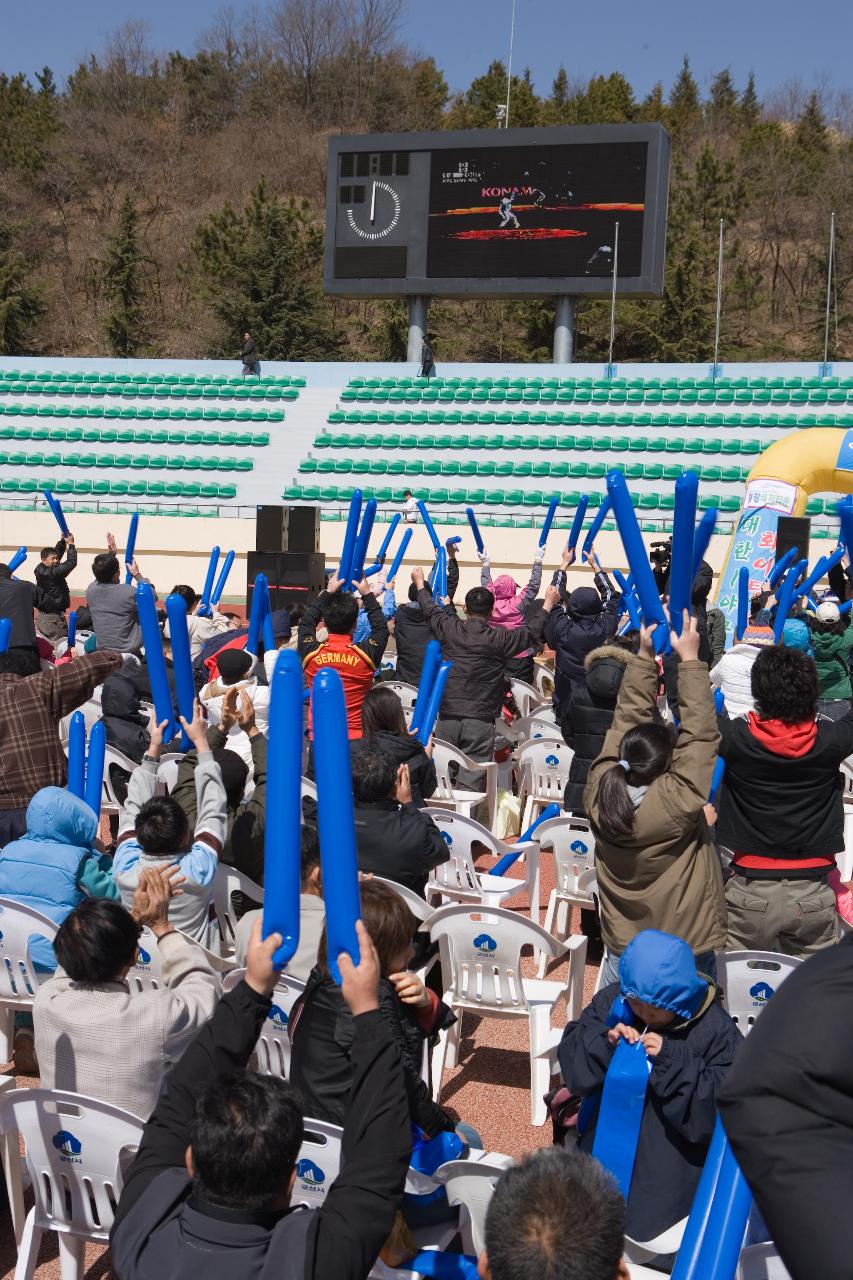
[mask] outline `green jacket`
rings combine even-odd
[[[826,700],[834,700],[851,699],[851,678],[849,662],[851,651],[853,647],[853,627],[849,622],[842,634],[822,633],[810,628],[811,638],[818,675],[820,698]]]
[[[228,807],[226,837],[220,860],[242,872],[257,883],[263,884],[267,764],[267,738],[259,731],[250,739],[253,762],[255,789],[249,800],[234,807]],[[179,768],[177,784],[171,794],[187,815],[189,830],[194,830],[196,818],[196,792],[194,776],[198,753],[193,751],[186,754]],[[226,747],[228,739],[226,734],[219,726],[208,728],[208,745],[213,752]]]

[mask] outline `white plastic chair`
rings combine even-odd
[[[449,1205],[460,1208],[458,1228],[461,1236],[462,1252],[470,1256],[479,1256],[485,1246],[485,1220],[492,1194],[503,1172],[515,1163],[512,1157],[498,1153],[484,1153],[478,1157],[449,1161],[436,1171],[436,1181],[444,1185]],[[471,1156],[478,1154],[471,1151]]]
[[[185,754],[179,753],[165,753],[160,758],[157,771],[157,795],[169,795],[177,784],[179,768]]]
[[[534,666],[534,686],[537,692],[544,701],[550,701],[554,693],[555,681],[555,674],[553,668],[548,664],[536,662]]]
[[[448,848],[448,860],[433,870],[426,886],[426,896],[429,901],[465,903],[498,906],[524,889],[528,893],[530,918],[538,924],[540,883],[539,846],[533,841],[508,846],[474,819],[445,810],[428,807],[422,811],[436,823]],[[522,856],[516,865],[526,873],[523,880],[505,875],[497,876],[477,871],[472,847],[475,842],[482,844],[497,858],[522,850]]]
[[[717,984],[721,990],[723,1005],[744,1036],[748,1034],[764,1007],[784,979],[800,965],[801,959],[773,952],[743,950],[718,953],[717,959]]]
[[[8,898],[0,898],[0,1062],[9,1062],[13,1056],[14,1018],[17,1011],[31,1011],[40,983],[51,975],[46,974],[39,976],[30,957],[29,940],[36,935],[52,942],[58,931],[58,926],[46,916],[26,905]]]
[[[555,863],[555,887],[551,890],[543,927],[561,941],[570,935],[571,907],[577,906],[583,909],[596,910],[595,842],[587,820],[566,815],[549,819],[538,828],[534,837],[540,848],[553,848]],[[539,978],[545,977],[545,956],[540,961]]]
[[[494,826],[497,803],[498,764],[494,761],[484,763],[475,761],[456,747],[436,739],[433,745],[433,761],[436,769],[437,787],[430,799],[430,805],[450,809],[471,818],[482,803],[486,802],[488,825],[490,829]],[[449,768],[452,762],[460,768],[475,773],[482,773],[485,777],[485,791],[470,791],[451,785]]]
[[[18,1134],[13,1130],[7,1133],[0,1130],[0,1164],[3,1168],[16,1245],[19,1248],[22,1239],[26,1215],[25,1211]],[[11,1092],[16,1089],[17,1082],[15,1076],[0,1076],[0,1095]]]
[[[836,863],[843,882],[848,883],[853,877],[853,795],[845,793],[843,805],[844,825],[844,850],[836,854]]]
[[[514,723],[511,727],[515,734],[518,745],[531,741],[544,738],[556,740],[559,734],[559,730],[552,708],[543,704],[529,715]]]
[[[400,699],[407,725],[409,725],[416,700],[418,691],[416,687],[406,682],[399,680],[382,681],[382,687],[391,689]]]
[[[122,1188],[122,1155],[139,1147],[145,1122],[129,1112],[85,1096],[58,1090],[26,1089],[0,1095],[0,1132],[15,1136],[13,1146],[17,1149],[17,1134],[22,1134],[26,1149],[26,1163],[36,1202],[25,1219],[15,1275],[16,1280],[32,1280],[44,1231],[57,1232],[62,1280],[83,1280],[85,1243],[90,1240],[106,1244]]]
[[[306,1117],[304,1121],[304,1137],[296,1162],[296,1176],[291,1197],[291,1205],[304,1205],[313,1209],[322,1205],[331,1186],[340,1172],[343,1129],[333,1124]]]
[[[130,970],[126,978],[131,994],[138,994],[148,990],[155,990],[166,985],[163,976],[163,963],[156,937],[147,926],[143,926],[140,934],[135,965]],[[230,973],[234,968],[234,959],[216,954],[188,935],[182,934],[185,938],[201,951],[212,969],[219,973]]]
[[[680,1247],[689,1218],[685,1217],[653,1239],[646,1241],[637,1241],[628,1236],[624,1237],[624,1256],[631,1264],[629,1269],[632,1277],[639,1273],[637,1264],[648,1262],[661,1255],[665,1256],[676,1253]],[[647,1274],[660,1275],[659,1271]]]
[[[517,766],[519,781],[519,795],[523,802],[521,826],[523,832],[531,824],[542,810],[552,803],[562,804],[570,767],[574,752],[562,739],[554,737],[533,740],[520,744],[517,753]]]
[[[747,1247],[740,1254],[736,1276],[736,1280],[792,1280],[789,1272],[780,1258],[774,1243],[768,1242]]]
[[[533,685],[519,679],[511,679],[511,691],[522,718],[530,716],[536,708],[543,706],[546,700]]]
[[[305,989],[305,982],[283,972],[279,977],[273,992],[271,1007],[265,1020],[255,1047],[259,1073],[288,1079],[291,1051],[289,1031],[289,1021],[292,1008]],[[223,984],[223,991],[228,992],[245,977],[246,969],[239,969],[230,971]]]
[[[444,1002],[458,1014],[456,1024],[441,1032],[433,1057],[434,1097],[439,1099],[444,1066],[456,1066],[465,1009],[484,1017],[524,1019],[528,1020],[531,1079],[531,1123],[542,1126],[548,1116],[543,1098],[548,1089],[551,1071],[551,1013],[564,995],[567,1000],[567,1021],[581,1016],[587,938],[581,934],[561,944],[537,924],[500,907],[486,912],[459,904],[441,908],[431,920],[430,935],[441,944],[444,969],[451,974],[451,987],[444,995]],[[569,951],[568,977],[562,982],[523,978],[521,972],[521,951],[527,945],[555,957]]]
[[[119,799],[110,776],[110,766],[114,765],[119,767],[127,773],[131,775],[138,766],[136,762],[132,760],[117,749],[107,744],[105,750],[104,771],[101,806],[102,813],[119,815],[123,805]]]
[[[235,937],[238,921],[232,906],[231,897],[234,892],[241,892],[257,903],[263,904],[264,889],[232,866],[219,862],[216,869],[212,885],[212,895],[214,907],[219,924],[223,952],[233,956],[235,945]]]

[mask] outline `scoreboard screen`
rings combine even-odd
[[[414,294],[494,296],[560,294],[610,295],[615,261],[617,294],[659,297],[662,291],[670,140],[659,124],[338,137],[330,141],[327,199],[325,285],[328,293],[381,296]]]

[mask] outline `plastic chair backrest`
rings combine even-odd
[[[743,1249],[738,1260],[737,1280],[792,1280],[791,1276],[778,1254],[775,1244],[770,1242],[754,1245]]]
[[[454,762],[462,769],[477,773],[495,769],[494,763],[476,762],[456,747],[436,739],[433,744],[433,759],[436,769],[438,788],[431,799],[454,800],[458,794],[464,795],[479,794],[468,792],[461,788],[454,789],[450,781],[449,765]]]
[[[566,788],[573,752],[564,741],[552,737],[532,740],[521,744],[518,748],[517,761],[520,773],[526,776],[526,787],[531,796],[538,799],[561,802]]]
[[[110,775],[110,765],[116,765],[130,775],[138,767],[136,763],[117,749],[107,744],[105,748],[104,773],[102,795],[102,812],[105,808],[109,812],[118,813],[122,807],[121,803],[114,789]]]
[[[304,1121],[304,1139],[297,1158],[296,1175],[291,1198],[291,1205],[302,1204],[312,1208],[320,1208],[331,1186],[340,1172],[343,1129],[335,1125],[306,1117]]]
[[[0,1128],[5,1132],[16,1130],[23,1136],[26,1148],[26,1161],[35,1199],[36,1224],[46,1229],[62,1230],[100,1240],[107,1240],[122,1187],[122,1154],[140,1146],[145,1122],[131,1113],[83,1095],[47,1089],[25,1089],[0,1096]]]
[[[408,723],[417,698],[418,691],[416,687],[406,682],[399,680],[382,681],[384,687],[391,689],[399,697]]]
[[[156,937],[146,925],[141,929],[135,963],[126,977],[132,994],[159,988],[166,985],[163,976],[163,964]]]
[[[554,692],[555,680],[554,670],[540,663],[536,663],[534,667],[534,686],[541,697],[547,700],[551,698]]]
[[[562,954],[564,949],[551,934],[530,920],[506,909],[489,907],[488,912],[476,905],[441,907],[430,920],[430,935],[433,940],[444,940],[450,968],[453,1001],[474,1008],[482,1008],[504,1013],[525,1013],[528,1008],[521,975],[521,952],[523,947],[530,946],[551,956]]]
[[[373,875],[373,882],[384,885],[395,892],[406,904],[417,920],[422,923],[432,915],[434,910],[427,902],[411,889],[392,880],[381,876]]]
[[[58,926],[46,916],[23,904],[9,898],[0,898],[0,1004],[19,1004],[29,1006],[34,998],[40,982],[29,953],[29,940],[35,936],[42,937],[52,942],[58,931]]]
[[[157,772],[157,779],[164,794],[170,794],[177,784],[179,768],[180,764],[184,757],[182,754],[168,753],[161,756]]]
[[[587,820],[568,816],[560,816],[548,820],[537,829],[533,838],[538,841],[540,848],[553,848],[555,860],[557,892],[566,897],[591,899],[596,885],[595,865],[595,842]]]
[[[223,945],[230,951],[234,950],[236,928],[238,921],[231,904],[231,895],[235,892],[241,892],[257,903],[263,903],[264,889],[235,868],[221,862],[217,866],[212,886],[212,895],[214,907],[219,923]]]
[[[460,1228],[463,1238],[463,1252],[479,1256],[485,1246],[485,1220],[492,1194],[503,1172],[514,1164],[512,1157],[496,1153],[488,1153],[480,1161],[466,1160],[454,1160],[442,1165],[437,1172],[437,1179],[444,1185],[448,1201],[451,1206],[462,1206],[466,1213],[460,1221]]]
[[[289,1022],[292,1008],[305,989],[306,983],[284,972],[280,975],[272,996],[271,1008],[263,1024],[255,1050],[258,1060],[258,1073],[288,1079],[291,1049],[289,1033]],[[239,969],[230,971],[223,983],[223,992],[229,991],[245,977],[246,969]]]
[[[317,791],[316,784],[311,780],[304,776],[301,779],[301,799],[309,797],[316,801],[317,799]]]
[[[800,965],[801,960],[784,954],[758,951],[732,951],[720,953],[717,959],[717,983],[722,993],[722,1004],[745,1037],[758,1017],[783,980]]]
[[[475,840],[480,841],[490,847],[496,844],[495,838],[475,820],[448,810],[428,808],[423,810],[436,824],[448,849],[448,860],[434,869],[430,877],[435,884],[455,891],[480,895],[480,884],[472,852],[472,845]]]
[[[529,716],[538,707],[542,706],[546,701],[533,685],[519,679],[511,679],[511,686],[512,693],[522,718]]]
[[[556,721],[550,708],[542,706],[529,715],[514,723],[513,727],[517,735],[517,742],[522,743],[543,738],[554,739],[557,728]]]

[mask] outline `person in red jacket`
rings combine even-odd
[[[362,705],[381,661],[388,639],[387,622],[367,580],[363,578],[358,587],[370,627],[370,634],[362,644],[355,645],[352,638],[359,612],[357,599],[353,594],[341,592],[342,580],[332,575],[325,590],[310,604],[299,624],[297,636],[297,646],[309,688],[320,670],[334,669],[342,680],[347,712],[349,739],[362,738]],[[327,637],[322,642],[316,635],[321,620],[326,625]],[[313,713],[309,709],[309,736],[313,742]]]

